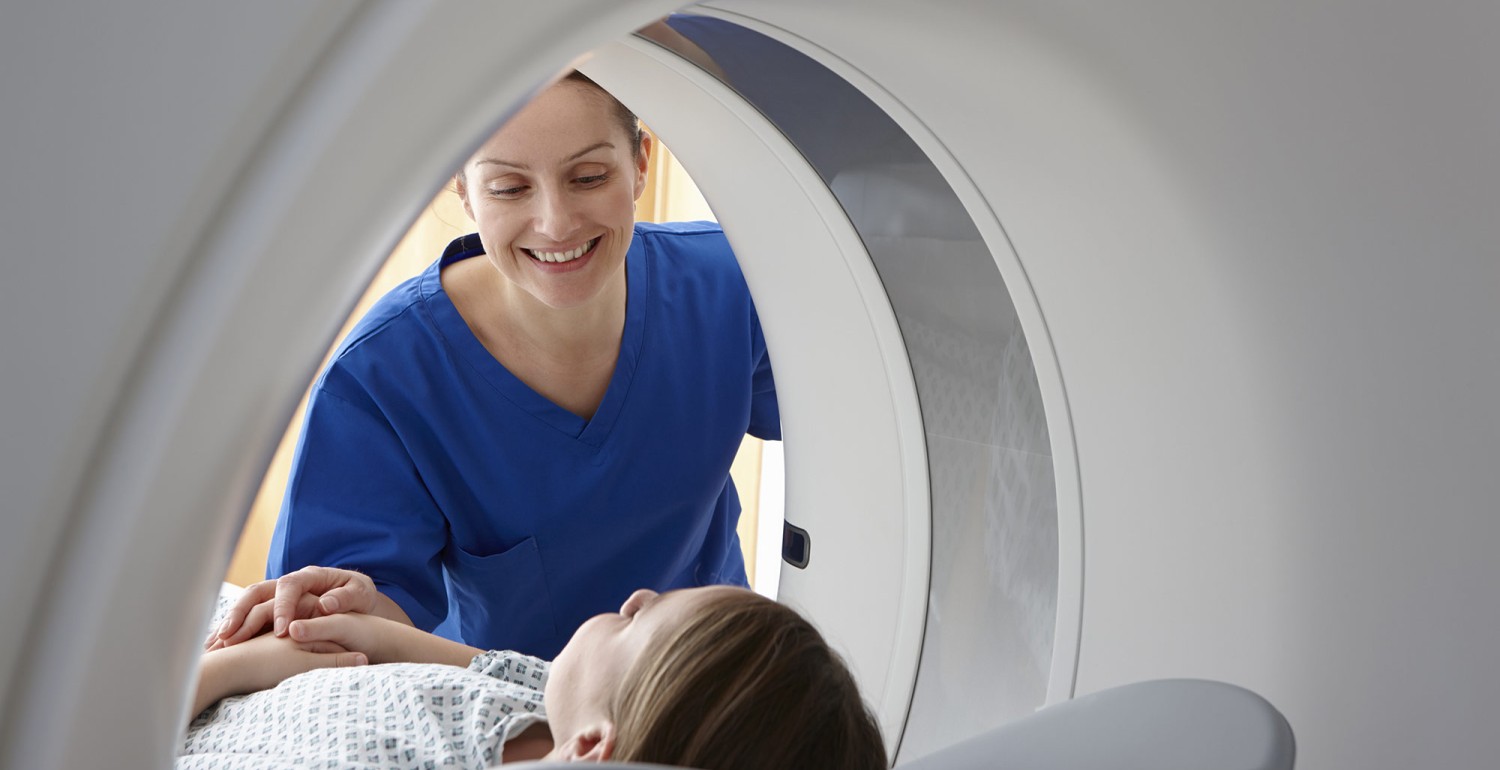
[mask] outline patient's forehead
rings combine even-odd
[[[649,626],[653,633],[661,629],[679,627],[695,618],[700,608],[706,603],[719,599],[742,595],[747,601],[756,595],[747,589],[735,586],[716,585],[672,590],[661,594],[644,604],[637,614],[637,619]]]
[[[677,589],[661,594],[658,602],[672,601],[674,605],[684,605],[690,607],[695,607],[705,602],[718,597],[741,596],[748,600],[755,595],[751,590],[742,587],[727,585],[712,585],[691,588]]]

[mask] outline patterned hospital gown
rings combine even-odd
[[[225,699],[193,720],[175,767],[179,770],[263,770],[271,768],[386,769],[487,768],[500,764],[503,744],[546,717],[541,702],[549,664],[535,658],[508,651],[482,653],[466,669],[435,664],[406,663],[320,669],[289,678],[274,689]]]

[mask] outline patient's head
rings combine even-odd
[[[709,770],[773,767],[886,768],[887,763],[880,734],[843,662],[809,623],[791,609],[746,590],[728,587],[709,587],[658,594],[638,590],[616,614],[601,615],[584,624],[554,662],[546,693],[548,714],[560,757],[589,757],[687,766]]]

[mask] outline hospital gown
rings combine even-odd
[[[194,719],[175,767],[179,770],[264,770],[289,767],[349,770],[372,768],[488,768],[500,763],[504,742],[546,719],[541,700],[549,663],[509,651],[482,653],[465,669],[437,664],[406,663],[319,669],[289,678],[273,689],[224,699]]]

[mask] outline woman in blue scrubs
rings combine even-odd
[[[747,583],[735,527],[741,509],[728,470],[744,434],[779,440],[779,421],[769,360],[749,292],[722,232],[715,224],[635,225],[634,202],[643,192],[651,143],[627,108],[576,72],[541,93],[482,146],[455,177],[455,188],[478,232],[454,241],[436,263],[380,300],[350,333],[314,386],[269,557],[268,580],[248,592],[208,644],[240,641],[271,625],[279,636],[292,618],[356,609],[398,619],[476,647],[514,650],[550,659],[585,619],[618,606],[633,590]],[[341,572],[298,569],[311,565],[339,567],[368,575],[369,585],[349,585]],[[284,609],[275,613],[269,600],[278,591]]]

